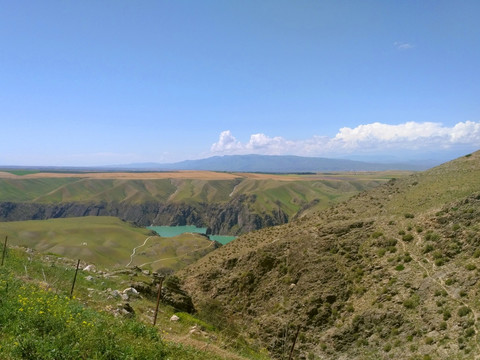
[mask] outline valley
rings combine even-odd
[[[373,188],[395,177],[400,177],[409,173],[396,171],[375,173],[371,172],[315,174],[303,174],[222,173],[203,171],[186,171],[153,173],[119,172],[100,173],[70,172],[30,172],[22,173],[17,171],[0,172],[0,221],[12,221],[89,216],[114,216],[141,226],[160,225],[192,225],[209,228],[213,235],[236,235],[261,228],[285,223],[292,219],[316,210],[328,207],[361,191]]]
[[[32,190],[24,192],[27,206],[65,206],[64,200],[72,201],[87,190],[103,201],[117,201],[130,210],[147,205],[136,200],[148,198],[162,198],[178,209],[198,208],[199,204],[218,201],[215,206],[249,197],[249,209],[262,209],[257,214],[267,214],[273,204],[290,214],[281,225],[265,227],[263,223],[248,232],[237,223],[222,229],[240,229],[238,238],[222,246],[201,234],[185,233],[171,237],[158,237],[148,229],[115,217],[105,217],[100,210],[93,216],[71,217],[64,215],[46,220],[8,221],[0,223],[0,234],[8,234],[12,246],[45,254],[54,263],[81,257],[86,264],[91,262],[107,273],[155,272],[163,276],[191,298],[189,309],[205,322],[204,330],[212,326],[243,340],[242,350],[245,357],[283,359],[294,343],[294,358],[323,359],[440,359],[449,358],[468,359],[479,353],[480,313],[478,274],[480,270],[480,151],[420,173],[393,173],[290,175],[249,174],[242,178],[220,180],[188,179],[92,179],[88,177],[51,177],[56,181],[67,181],[62,185],[49,183],[50,179],[39,174],[17,175],[19,182],[5,182],[3,186],[26,190],[30,181],[41,181],[44,196]],[[140,281],[140,273],[123,282],[140,289],[140,302],[132,302],[141,319],[147,319],[144,299],[154,299],[150,275]],[[196,225],[206,232],[213,228],[200,221],[195,224],[193,213],[183,211],[184,219],[166,225]],[[224,358],[235,358],[231,348]],[[176,329],[178,337],[188,329]],[[149,189],[142,195],[137,189]],[[182,198],[182,206],[173,202]],[[12,200],[4,193],[3,200]]]

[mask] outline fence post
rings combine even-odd
[[[4,261],[5,256],[6,252],[7,244],[8,234],[5,238],[3,252],[1,264],[2,267],[4,263]]]
[[[72,298],[75,284],[76,280],[79,267],[80,259],[78,259],[78,260],[75,273],[72,285],[70,296],[70,298]]]
[[[296,334],[294,338],[290,353],[289,358],[289,360],[291,360],[292,359],[295,346],[300,330],[300,325],[298,325]]]
[[[156,324],[157,316],[158,312],[159,304],[161,297],[162,284],[163,284],[164,277],[161,277],[160,280],[157,296],[157,300],[156,307],[154,315],[153,326],[157,325]]]

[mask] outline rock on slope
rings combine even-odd
[[[480,285],[477,281],[480,269],[480,151],[422,173],[398,180],[364,193],[327,210],[289,224],[265,229],[247,234],[203,258],[180,273],[196,304],[201,307],[203,302],[215,302],[229,318],[237,323],[245,334],[267,348],[278,359],[290,350],[297,327],[300,331],[295,349],[295,357],[313,359],[379,359],[383,358],[422,359],[470,358],[480,354],[480,301]]]

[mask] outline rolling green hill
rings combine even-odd
[[[295,357],[313,359],[472,359],[480,356],[480,285],[478,281],[480,266],[480,152],[476,152],[430,170],[394,180],[326,209],[281,226],[273,227],[246,234],[179,272],[186,286],[194,298],[194,303],[199,305],[208,300],[215,302],[220,310],[244,329],[245,336],[258,340],[259,346],[266,346],[274,358],[281,358],[291,347],[298,329],[299,334],[295,348]]]
[[[9,222],[0,223],[0,238],[7,236],[9,244],[33,249],[40,252],[73,259],[80,259],[101,268],[122,268],[128,266],[139,266],[143,269],[154,270],[162,269],[164,273],[170,273],[183,267],[193,262],[210,251],[215,249],[217,245],[206,237],[194,234],[185,234],[171,238],[162,238],[143,228],[139,228],[113,217],[89,217]],[[136,247],[136,253],[131,254]]]

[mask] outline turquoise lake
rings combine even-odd
[[[199,228],[193,225],[188,225],[186,226],[152,226],[146,227],[150,230],[153,230],[158,234],[163,237],[172,237],[177,236],[184,233],[193,233],[206,234],[208,228]],[[236,236],[213,235],[209,235],[210,240],[219,242],[224,245],[228,243],[236,238]]]

